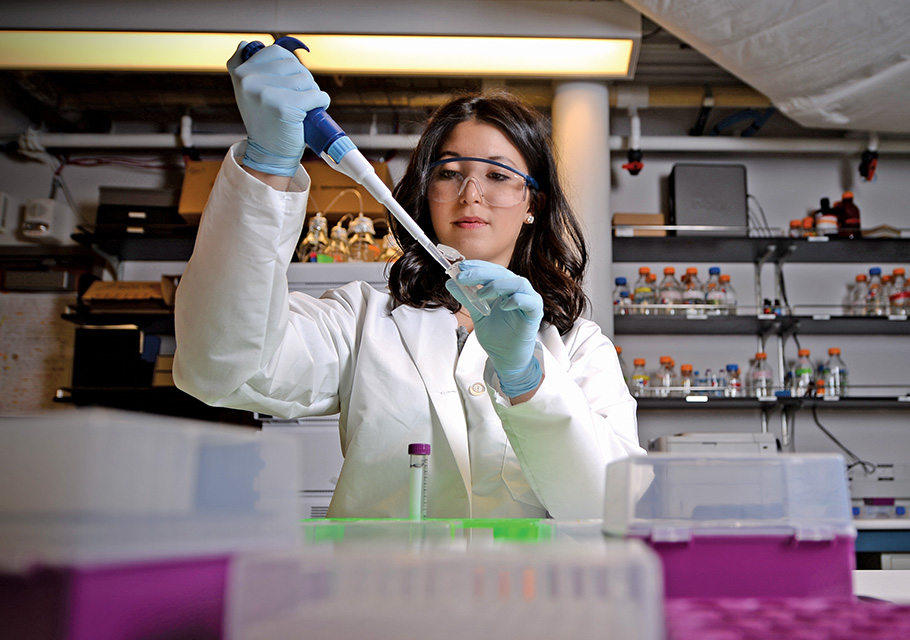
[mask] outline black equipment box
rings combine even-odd
[[[728,229],[696,230],[676,230],[669,233],[679,235],[748,236],[748,198],[745,166],[736,164],[714,164],[676,163],[670,173],[668,186],[669,200],[668,225],[691,226],[715,226],[732,227]]]

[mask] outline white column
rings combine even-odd
[[[585,288],[590,300],[590,314],[592,319],[600,325],[604,333],[612,338],[613,330],[612,299],[612,247],[610,206],[609,90],[605,83],[591,82],[564,82],[556,85],[552,109],[553,136],[560,177],[570,203],[583,227],[588,245],[589,259],[585,282]]]

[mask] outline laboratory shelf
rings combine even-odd
[[[910,239],[883,238],[863,239],[827,238],[746,238],[707,236],[670,236],[666,237],[613,237],[613,262],[639,262],[657,260],[663,262],[747,262],[756,263],[760,261],[799,263],[883,263],[906,262],[910,253]]]
[[[251,412],[210,406],[173,386],[143,387],[82,387],[70,386],[57,389],[55,402],[73,404],[77,406],[91,406],[95,405],[149,413],[187,417],[197,419],[231,423],[259,427],[260,423],[255,421]]]
[[[731,410],[772,409],[778,406],[777,399],[764,400],[746,397],[737,398],[719,397],[700,395],[685,397],[637,397],[636,399],[639,409],[652,410],[675,410],[680,409],[703,410]]]
[[[174,225],[172,229],[155,231],[151,230],[133,234],[98,234],[85,227],[80,227],[81,231],[71,235],[73,240],[107,256],[114,256],[120,260],[153,261],[187,261],[191,255],[194,247],[197,227],[188,225]]]
[[[788,397],[778,398],[778,401],[784,409],[809,409],[814,408],[836,410],[899,409],[910,409],[910,395],[896,396],[869,396],[865,397],[859,396],[853,397],[849,396],[837,399],[811,398],[800,398]]]
[[[84,305],[67,306],[61,318],[78,326],[97,326],[134,325],[146,332],[152,334],[174,334],[174,317],[172,309],[107,310],[103,311],[92,310]]]
[[[799,333],[805,335],[910,335],[910,320],[902,316],[882,317],[816,316],[692,316],[678,315],[674,316],[648,315],[615,315],[614,320],[614,334],[619,335],[759,335]]]
[[[762,399],[747,397],[735,398],[695,395],[687,397],[636,397],[638,408],[644,410],[749,410],[760,409],[765,411],[781,409],[789,412],[816,407],[820,409],[833,410],[902,409],[910,410],[910,395],[900,396],[848,397],[828,400],[821,398],[800,398],[786,396]]]
[[[618,335],[654,335],[658,334],[697,335],[717,334],[728,335],[755,335],[777,330],[782,324],[781,318],[761,319],[756,316],[713,316],[699,315],[695,316],[677,315],[673,316],[663,315],[636,315],[614,315],[614,333]]]

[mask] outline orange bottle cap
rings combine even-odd
[[[800,357],[805,356],[809,356],[810,354],[810,350],[808,349],[798,349],[798,354]]]
[[[617,345],[615,345],[615,349],[617,353],[621,354],[622,352],[622,347]]]
[[[721,274],[720,277],[720,281],[723,282],[729,282],[730,280],[730,276],[727,274]]]
[[[642,365],[640,366],[644,366],[646,362],[645,359],[641,358],[637,358],[633,360],[633,364],[637,366]]]
[[[649,267],[643,266],[639,268],[639,274],[645,274],[650,273],[650,271]]]
[[[764,352],[759,352],[755,354],[755,359],[759,360],[763,360],[767,358],[767,354]]]
[[[841,351],[839,347],[833,347],[828,349],[829,356],[830,355],[840,355]]]
[[[682,364],[681,367],[681,371],[684,372],[692,372],[693,368],[693,365],[689,364]]]
[[[686,273],[689,274],[697,274],[697,268],[693,267],[689,267],[686,269]]]
[[[663,364],[671,362],[672,358],[668,356],[661,356],[659,360],[659,362]]]
[[[849,198],[850,199],[854,198],[854,193],[850,191],[847,191],[842,194],[842,198],[845,199]]]
[[[898,275],[905,275],[905,269],[903,268],[898,267],[893,270],[893,275],[897,276]]]
[[[665,267],[663,271],[665,275],[670,275],[675,274],[675,268],[673,267]]]

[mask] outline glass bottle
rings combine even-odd
[[[615,284],[612,295],[614,315],[625,315],[629,314],[631,301],[629,288],[625,277],[615,277]],[[624,292],[625,296],[622,295]]]
[[[681,364],[680,371],[679,385],[680,389],[677,394],[684,397],[692,393],[692,387],[695,386],[695,379],[693,371],[693,366],[690,364]]]
[[[862,316],[866,315],[866,302],[868,295],[868,278],[866,274],[858,274],[855,278],[855,282],[851,288],[850,292],[849,311],[849,315],[858,316]]]
[[[798,358],[794,369],[793,382],[793,395],[796,397],[802,397],[810,394],[814,386],[814,369],[811,363],[809,349],[798,349]]]
[[[624,381],[628,387],[629,381],[628,374],[628,370],[622,355],[622,347],[615,344],[615,348],[617,356]]]
[[[690,307],[686,311],[687,315],[696,315],[704,312],[702,308],[695,305],[704,305],[705,301],[704,294],[704,288],[701,281],[698,277],[697,268],[693,267],[686,268],[686,275],[683,282],[682,303]]]
[[[375,231],[372,219],[361,214],[351,222],[348,227],[351,261],[358,262],[376,262],[380,254],[380,250],[375,241]]]
[[[732,286],[729,274],[720,274],[720,282],[725,294],[724,311],[724,315],[736,315],[737,298],[736,293]]]
[[[890,297],[890,313],[896,315],[901,315],[906,316],[910,310],[910,287],[906,278],[906,273],[904,268],[894,268],[892,275],[892,283]]]
[[[847,191],[842,194],[842,198],[838,210],[838,236],[846,238],[857,238],[861,237],[860,212],[854,201],[854,196],[853,192]]]
[[[642,358],[637,358],[633,360],[633,370],[631,380],[631,390],[633,396],[640,397],[646,396],[649,390],[650,375],[645,371],[646,361]]]
[[[868,287],[866,296],[865,315],[872,316],[885,316],[888,314],[887,305],[884,288],[881,275],[881,268],[874,267],[869,270]]]
[[[726,364],[726,384],[724,388],[724,397],[743,397],[742,379],[741,379],[738,365],[734,364]]]
[[[682,291],[681,284],[675,277],[675,271],[674,267],[666,267],[664,270],[664,277],[658,288],[658,294],[659,304],[668,306],[661,309],[661,313],[667,315],[675,315],[679,310],[682,298]]]
[[[720,267],[709,267],[709,277],[704,286],[704,290],[705,304],[708,305],[707,315],[725,315],[726,293],[721,280]]]
[[[671,388],[675,386],[675,375],[671,356],[660,356],[660,366],[656,374],[656,379],[652,385],[654,394],[658,397],[668,397],[671,393]]]
[[[330,240],[325,253],[330,256],[333,262],[347,262],[350,258],[350,251],[348,241],[348,233],[340,222],[332,228]]]
[[[802,236],[802,219],[794,219],[789,221],[789,229],[788,233],[789,237],[794,238],[798,238]]]
[[[382,262],[393,262],[403,255],[401,249],[398,244],[394,234],[389,231],[383,238],[380,244],[381,252],[377,261]]]
[[[806,216],[801,220],[802,228],[802,237],[813,237],[816,235],[815,226],[815,222],[814,218],[810,216]]]
[[[296,253],[299,261],[304,262],[332,262],[331,258],[326,252],[329,243],[327,235],[328,227],[328,220],[318,211],[310,221],[307,233],[298,246]]]
[[[749,377],[749,395],[755,397],[763,397],[772,396],[774,383],[773,378],[773,373],[767,362],[767,354],[764,352],[759,352],[755,354],[755,360],[750,370]]]
[[[847,369],[841,357],[841,353],[840,348],[834,347],[828,349],[828,359],[824,365],[825,397],[844,397],[847,393]]]
[[[885,311],[885,315],[890,315],[891,312],[890,301],[891,294],[893,290],[892,274],[882,274],[882,290],[883,306]]]
[[[652,315],[654,310],[650,306],[656,302],[656,294],[654,288],[649,279],[650,273],[649,267],[644,266],[639,268],[639,277],[633,288],[632,295],[634,313],[645,315]]]

